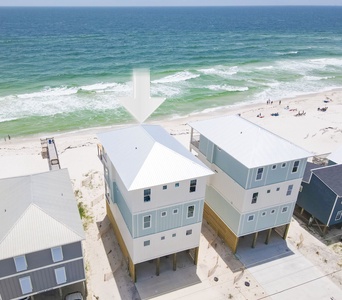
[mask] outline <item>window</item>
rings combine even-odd
[[[262,216],[266,216],[266,212],[264,212],[266,211],[262,212]]]
[[[27,264],[26,260],[25,255],[20,256],[14,257],[14,260],[17,273],[18,272],[25,270],[27,270]]]
[[[144,202],[149,202],[151,199],[151,189],[145,189],[144,192]]]
[[[146,240],[145,242],[144,240],[144,246],[149,246],[150,244],[150,240]]]
[[[196,187],[197,181],[195,178],[195,180],[191,180],[190,183],[190,192],[195,192],[196,191]]]
[[[146,229],[151,227],[151,215],[146,215],[148,216],[144,216],[143,219],[143,228]]]
[[[53,271],[55,271],[55,275],[57,284],[62,284],[66,282],[67,280],[66,276],[65,267],[60,267],[62,268],[58,268]]]
[[[257,201],[258,195],[258,191],[257,193],[253,193],[252,200],[252,202],[250,203],[255,204]]]
[[[163,236],[162,235],[161,240],[165,240],[165,236]]]
[[[254,215],[249,215],[248,218],[247,222],[248,221],[249,222],[254,220]]]
[[[188,206],[187,214],[187,218],[191,218],[194,217],[194,205],[190,205],[192,206]]]
[[[295,161],[293,166],[292,173],[294,173],[298,171],[299,163],[299,161]]]
[[[167,185],[164,185],[163,188],[163,190],[166,190],[167,189]]]
[[[273,208],[271,211],[271,214],[274,214],[275,212],[275,210]]]
[[[56,247],[55,247],[51,249],[51,251],[53,262],[58,262],[63,260],[63,256],[62,247],[60,246]]]
[[[281,167],[283,168],[286,167],[286,163],[283,163]]]
[[[267,193],[270,193],[271,190],[267,190]]]
[[[23,294],[31,293],[32,291],[33,290],[31,281],[30,276],[26,276],[26,277],[19,278],[19,281],[22,293]]]
[[[174,209],[173,212],[173,214],[178,214],[178,209]]]
[[[263,168],[258,168],[257,173],[256,180],[261,180],[262,178],[263,172]]]
[[[277,186],[276,191],[280,191],[280,188],[278,187]]]
[[[288,188],[286,195],[288,196],[291,195],[293,187],[293,185],[289,185]]]
[[[167,214],[166,210],[165,212],[164,210],[161,214],[162,217],[165,217]]]
[[[172,237],[176,237],[176,233],[174,233],[173,232]]]
[[[274,165],[272,167],[273,170],[277,168],[276,167],[278,166]]]
[[[335,221],[337,221],[341,219],[342,217],[342,210],[338,211],[336,214]]]
[[[186,235],[191,235],[192,233],[192,229],[186,231]]]
[[[179,183],[175,183],[175,186],[176,188],[179,187]]]
[[[285,207],[283,207],[281,212],[283,213],[287,212],[288,208],[287,206]]]

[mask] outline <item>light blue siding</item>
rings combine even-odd
[[[157,211],[149,211],[140,214],[134,215],[134,226],[135,230],[134,231],[136,235],[135,237],[140,237],[156,233],[156,230],[157,226],[156,221]],[[151,227],[149,228],[145,228],[144,230],[144,217],[147,216],[151,216]]]
[[[174,228],[179,227],[179,225],[182,221],[183,207],[182,205],[178,205],[174,206],[157,210],[157,217],[156,223],[157,221],[157,226],[156,231],[158,232],[168,230]],[[162,216],[162,212],[166,212],[166,216]]]
[[[239,236],[243,236],[251,233],[258,232],[263,230],[280,226],[286,224],[290,223],[295,203],[290,203],[292,204],[288,204],[277,206],[263,210],[245,214],[241,216],[241,226]],[[248,216],[254,215],[253,221],[248,221]],[[282,212],[284,207],[288,207],[287,208],[286,212]],[[265,213],[265,215],[262,214]]]
[[[246,167],[234,158],[221,149],[215,145],[214,150],[214,156],[213,163],[214,163],[229,176],[233,179],[241,186],[245,188],[248,175],[248,168]]]
[[[205,156],[207,156],[208,143],[208,139],[202,135],[200,135],[199,149],[201,153]]]
[[[117,186],[115,182],[113,182],[113,191],[114,203],[116,203],[126,224],[126,225],[132,235],[132,216],[131,212],[128,207],[125,200],[122,195]]]
[[[293,213],[294,203],[290,204],[280,206],[277,221],[277,226],[289,223],[291,220],[292,215]],[[285,208],[287,208],[286,212],[283,212],[284,207]]]
[[[133,238],[136,238],[168,230],[202,222],[203,212],[204,200],[198,200],[191,202],[177,205],[169,207],[141,213],[133,216],[134,230],[134,234]],[[149,216],[147,215],[151,215],[151,227],[146,229],[143,228],[143,224],[144,216]],[[194,216],[190,218],[187,218],[188,206],[194,205]],[[162,216],[162,212],[166,212],[166,216]],[[173,210],[177,210],[176,214]]]
[[[182,222],[181,226],[184,226],[201,222],[202,218],[203,212],[200,205],[199,201],[195,201],[197,202],[192,202],[183,204],[183,215]],[[194,210],[193,217],[188,218],[188,207],[190,206],[194,206]]]
[[[272,228],[276,222],[277,215],[278,213],[278,209],[276,208],[269,208],[259,211],[258,216],[258,224],[257,226],[258,230],[262,230]]]
[[[205,198],[206,203],[210,206],[210,207],[222,220],[237,236],[238,234],[238,230],[240,219],[240,215],[238,211],[232,206],[213,188],[211,186],[207,186]]]
[[[255,232],[256,224],[257,222],[258,212],[253,212],[255,213],[249,213],[241,216],[241,223],[242,225],[240,235],[244,235]],[[253,217],[253,220],[249,221],[248,221],[250,217]]]
[[[247,188],[248,189],[259,187],[261,186],[273,184],[304,177],[303,176],[306,164],[306,159],[301,159],[303,160],[299,160],[299,166],[297,172],[292,172],[293,167],[295,161],[285,162],[277,164],[274,164],[266,166],[262,166],[255,168],[251,169],[250,171]],[[263,167],[263,175],[261,180],[257,180],[257,173],[259,168]],[[275,170],[272,166],[276,166]],[[285,165],[283,168],[283,163]]]
[[[290,162],[288,163],[289,167],[288,180],[296,179],[298,178],[302,178],[305,170],[306,164],[307,159],[306,158],[304,159],[299,160],[299,166],[297,172],[293,173],[292,172],[293,165],[295,161]]]

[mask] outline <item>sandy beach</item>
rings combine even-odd
[[[78,132],[8,139],[0,138],[0,178],[9,177],[39,172],[48,171],[47,161],[42,159],[41,152],[40,138],[54,137],[62,168],[68,168],[77,200],[83,202],[87,208],[89,217],[85,221],[86,239],[83,244],[86,264],[88,295],[88,299],[140,299],[137,289],[128,275],[127,269],[118,245],[105,214],[105,207],[102,164],[97,157],[97,142],[96,133],[114,129],[116,127],[95,128]],[[342,145],[342,90],[333,90],[322,93],[306,95],[290,99],[265,103],[215,109],[168,120],[154,120],[146,123],[160,124],[188,149],[191,128],[186,124],[192,121],[206,119],[224,115],[238,114],[247,119],[309,151],[314,155],[327,155]],[[179,299],[183,295],[187,295],[184,299],[202,299],[198,296],[215,295],[214,299],[226,299],[231,297],[235,299],[260,299],[267,296],[267,292],[243,266],[235,256],[231,254],[227,246],[219,242],[208,226],[204,223],[202,232],[199,261],[196,272],[200,283],[168,293],[163,299]],[[287,241],[324,273],[331,279],[337,286],[342,287],[342,244],[335,238],[338,233],[332,232],[324,239],[313,232],[307,230],[301,222],[293,219]],[[214,277],[220,277],[219,283],[214,282]],[[244,284],[247,280],[250,284],[249,288]]]

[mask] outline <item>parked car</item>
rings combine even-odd
[[[82,295],[80,292],[76,292],[66,295],[65,300],[83,300],[83,296]]]

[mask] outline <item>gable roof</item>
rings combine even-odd
[[[305,158],[312,156],[311,153],[278,136],[267,130],[237,115],[231,115],[208,120],[188,123],[189,125],[224,151],[233,157],[247,167],[252,168]]]
[[[135,190],[158,185],[211,175],[213,172],[209,169],[198,159],[160,126],[144,124],[98,134],[99,139],[112,163],[128,191]]]
[[[327,166],[322,168],[314,169],[313,168],[312,173],[316,176],[335,193],[337,196],[342,197],[342,164],[338,164],[340,165],[335,165]]]
[[[307,162],[303,176],[302,181],[306,183],[309,183],[310,181],[312,172],[310,172],[314,169],[322,167],[322,166],[315,164],[311,162]]]
[[[70,179],[67,169],[59,170],[19,177],[8,178],[0,180],[0,218],[1,222],[0,231],[0,260],[57,246],[71,243],[83,240],[85,237]]]

